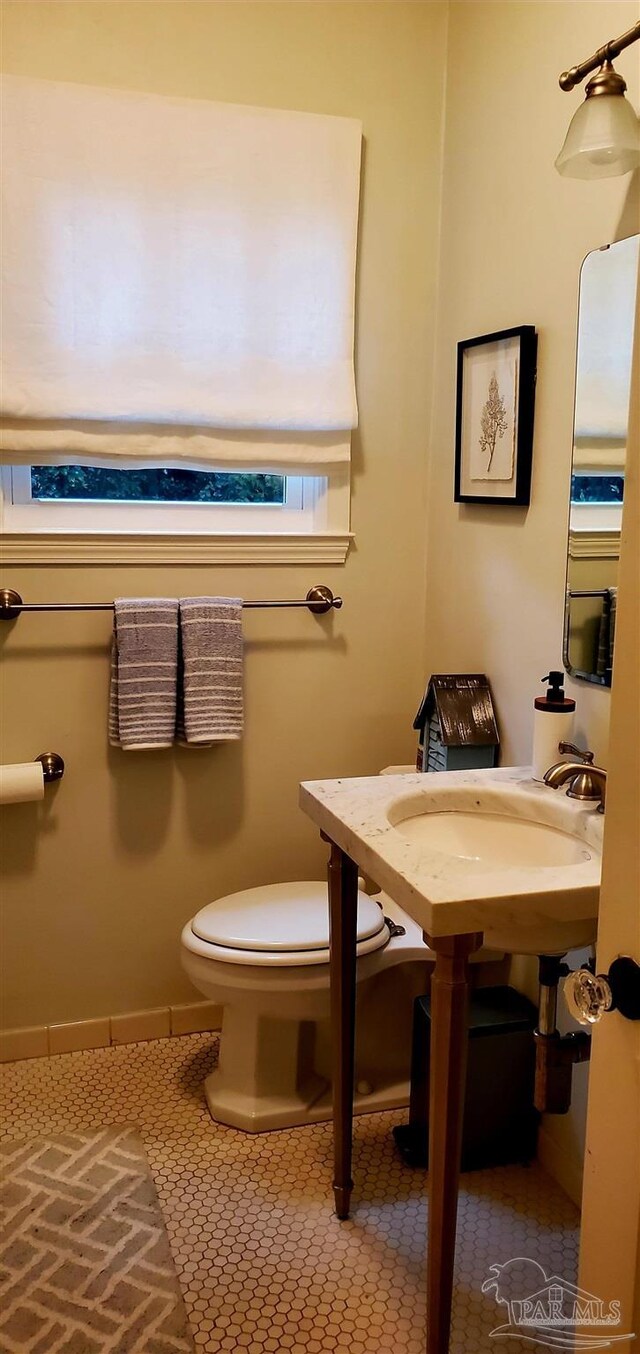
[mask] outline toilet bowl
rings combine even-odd
[[[219,1064],[205,1080],[205,1093],[212,1116],[220,1122],[252,1133],[330,1119],[329,932],[327,884],[313,880],[262,886],[223,897],[203,908],[182,930],[181,945],[182,966],[198,991],[224,1008]],[[427,992],[434,955],[425,944],[419,927],[383,894],[372,898],[359,888],[357,933],[356,1112],[398,1107],[408,1103],[412,1012],[414,998]]]

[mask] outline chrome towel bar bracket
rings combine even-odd
[[[115,603],[25,603],[18,592],[10,588],[1,588],[0,593],[0,620],[12,621],[25,612],[40,612],[113,611]],[[246,609],[271,608],[298,608],[305,607],[314,614],[324,614],[333,609],[338,611],[343,605],[342,597],[336,597],[328,586],[320,584],[312,587],[303,600],[245,600],[242,607]]]

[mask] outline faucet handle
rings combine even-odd
[[[558,746],[561,753],[569,753],[579,758],[587,765],[592,765],[594,761],[594,753],[589,750],[582,750],[575,745],[569,742],[560,742]]]

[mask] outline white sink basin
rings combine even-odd
[[[478,788],[437,784],[430,778],[430,785],[391,801],[386,814],[393,831],[414,849],[417,866],[422,862],[430,872],[448,871],[471,873],[479,880],[489,875],[511,887],[517,910],[498,927],[489,921],[484,930],[486,946],[513,953],[550,953],[591,944],[595,938],[595,917],[567,921],[559,917],[543,921],[529,904],[531,890],[547,877],[561,879],[566,871],[567,886],[575,886],[582,876],[599,877],[601,845],[596,814],[578,816],[564,793],[514,794],[512,788],[489,784]]]
[[[582,804],[531,779],[529,768],[503,768],[465,772],[406,774],[307,783],[301,787],[301,803],[323,832],[338,845],[432,937],[474,932],[482,933],[487,948],[522,954],[556,953],[590,944],[595,940],[601,870],[603,818],[592,804]]]
[[[592,859],[593,854],[584,841],[560,829],[544,824],[492,813],[457,810],[442,811],[434,810],[407,818],[394,826],[406,840],[429,852],[437,851],[491,870],[519,867],[558,867],[576,865]]]

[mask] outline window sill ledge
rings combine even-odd
[[[116,533],[51,531],[47,533],[7,532],[3,538],[1,552],[3,563],[87,564],[208,563],[246,564],[345,563],[352,537],[350,532],[288,533],[221,533],[217,534],[179,533],[166,534],[136,532]]]
[[[620,531],[596,527],[591,530],[580,527],[579,529],[571,528],[569,534],[569,558],[574,559],[618,559],[620,552]]]

